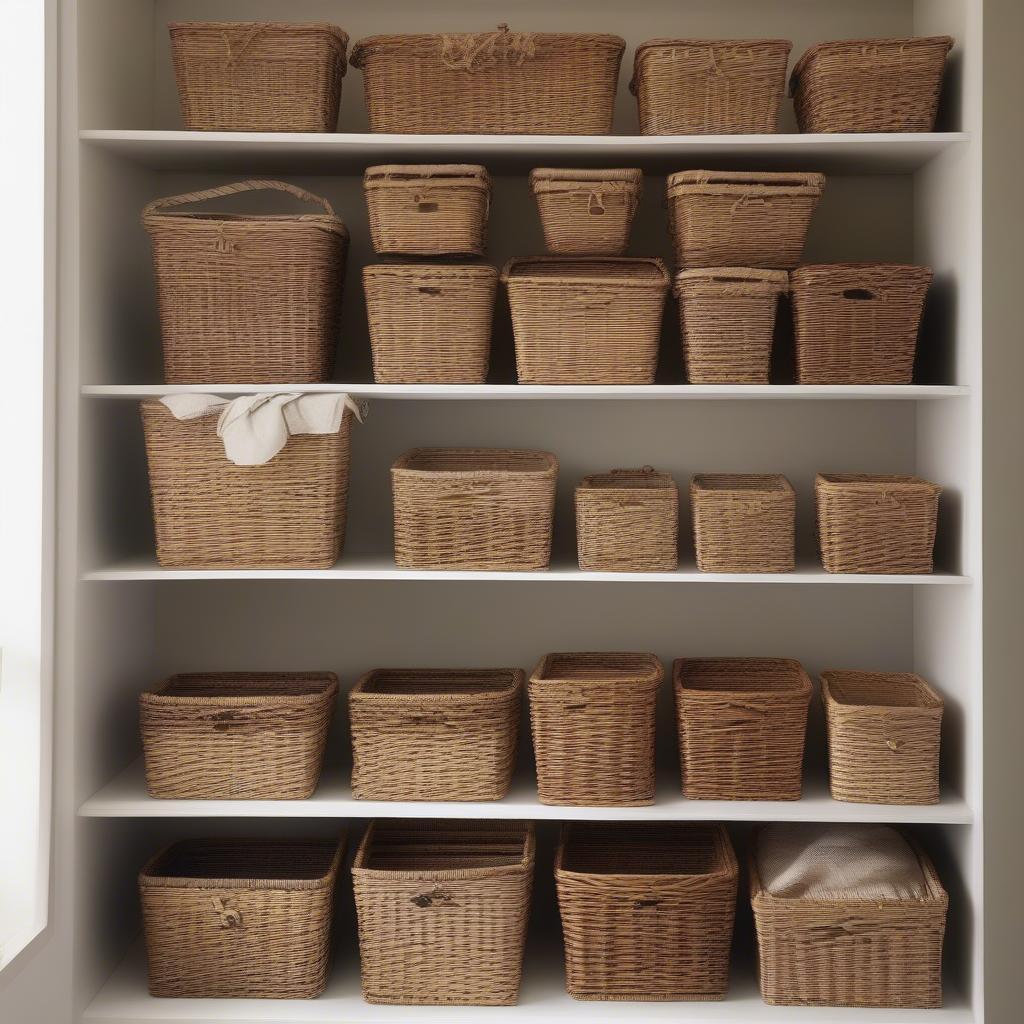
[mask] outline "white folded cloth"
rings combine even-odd
[[[186,420],[219,413],[216,433],[223,439],[226,457],[236,465],[260,465],[268,462],[283,449],[290,436],[298,434],[331,434],[340,431],[345,409],[350,409],[361,423],[363,414],[359,405],[344,393],[293,394],[280,393],[242,396],[231,400],[209,394],[179,394],[166,396],[160,400],[178,420]]]

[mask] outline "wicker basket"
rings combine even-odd
[[[671,477],[648,466],[638,470],[618,470],[585,477],[575,490],[575,503],[579,568],[585,571],[668,572],[678,568],[678,529],[679,511],[678,488]]]
[[[599,258],[577,259],[553,256],[511,259],[501,274],[507,288],[514,332],[518,381],[523,384],[563,385],[568,384],[650,384],[654,382],[664,303],[670,285],[667,270],[659,259]]]
[[[516,669],[376,669],[363,676],[349,694],[353,754],[352,793],[356,799],[459,801],[501,800],[508,792],[515,763],[524,673]]]
[[[792,270],[800,261],[809,224],[824,189],[825,176],[815,173],[764,172],[693,170],[674,173],[668,177],[667,198],[669,221],[674,247],[676,265],[681,269],[732,266]]]
[[[639,806],[652,804],[655,793],[654,737],[656,696],[663,677],[662,665],[653,655],[625,653],[566,653],[545,655],[530,677],[528,688],[539,797],[541,804],[575,806]]]
[[[358,922],[363,995],[369,1003],[416,1005],[511,1005],[517,1003],[534,868],[535,844],[533,824],[504,821],[411,821],[370,823],[352,867]]]
[[[856,474],[819,474],[815,481],[818,536],[823,567],[827,572],[848,573],[926,574],[933,572],[933,552],[941,487],[917,477]]]
[[[369,167],[363,176],[373,248],[379,254],[431,255],[483,255],[486,245],[486,233],[491,187],[490,179],[485,168],[479,165],[446,164],[442,165],[381,165]]]
[[[939,754],[943,699],[922,679],[915,674],[848,671],[830,671],[822,674],[822,693],[828,732],[831,794],[835,800],[858,803],[926,805],[939,803]]]
[[[308,23],[217,22],[189,22],[168,24],[183,124],[185,130],[267,132],[335,132],[345,69],[348,35],[334,25]]]
[[[797,374],[799,384],[908,384],[912,382],[917,336],[925,297],[933,274],[927,267],[892,264],[827,264],[801,266],[791,274]]]
[[[282,451],[263,466],[238,466],[228,460],[216,431],[217,414],[180,421],[159,401],[149,400],[141,403],[155,529],[157,561],[163,568],[331,568],[343,547],[347,508],[351,412],[346,411],[337,434],[292,436]]]
[[[564,255],[594,255],[619,256],[626,251],[631,227],[643,186],[642,172],[639,168],[593,170],[536,168],[530,172],[530,185],[539,210],[546,245],[549,252]]]
[[[653,39],[637,47],[630,90],[637,96],[641,133],[647,135],[773,133],[777,131],[778,109],[785,87],[786,72],[791,41],[775,39],[737,40]]]
[[[384,264],[364,267],[363,278],[375,380],[379,383],[434,383],[463,384],[484,383],[488,374],[494,301],[497,285],[497,271],[489,265],[414,265]]]
[[[700,658],[675,660],[673,671],[683,791],[688,799],[741,800],[798,800],[802,795],[802,767],[807,717],[812,689],[809,677],[797,661],[777,658]]]
[[[771,354],[779,296],[788,291],[788,276],[785,271],[730,267],[717,269],[697,269],[681,271],[675,278],[674,292],[679,302],[679,314],[687,379],[691,384],[768,384]]]
[[[325,989],[330,957],[330,934],[336,878],[344,850],[344,840],[198,839],[172,844],[147,863],[138,878],[149,968],[149,993],[156,997],[278,999],[314,998]]]
[[[734,573],[777,573],[793,571],[795,567],[795,492],[787,479],[780,475],[734,474],[701,474],[693,477],[690,488],[697,567],[700,572]]]
[[[328,731],[338,690],[338,678],[330,673],[235,673],[173,675],[161,689],[140,695],[140,727],[144,752],[147,790],[152,797],[166,799],[301,800],[312,796],[319,780]]]
[[[549,566],[558,462],[553,454],[537,451],[459,448],[420,448],[409,451],[394,463],[391,471],[394,502],[395,561],[399,567],[522,571],[544,569]]]
[[[795,65],[789,81],[800,131],[814,133],[859,132],[930,132],[934,128],[946,57],[955,40],[946,36],[916,38],[848,40],[820,43],[807,50]]]
[[[590,823],[565,825],[555,860],[555,875],[566,950],[567,991],[575,999],[659,1001],[724,999],[728,985],[730,951],[738,888],[738,864],[726,830],[720,825],[681,823],[651,825]]]
[[[597,34],[512,32],[505,24],[492,32],[377,36],[359,41],[352,50],[350,64],[362,69],[370,127],[373,132],[415,133],[604,135],[610,133],[619,68],[625,44],[621,37]]]
[[[141,217],[152,242],[166,382],[170,384],[219,383],[313,383],[328,380],[332,368],[349,232],[326,200],[282,181],[253,180],[157,200],[146,206]],[[248,215],[166,212],[179,205],[258,190],[278,190],[323,207],[322,214]]]

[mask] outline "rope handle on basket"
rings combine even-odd
[[[242,40],[241,46],[236,51],[232,51],[230,37],[226,31],[222,32],[222,38],[227,52],[226,69],[230,69],[242,56],[255,39],[270,27],[270,23],[257,22],[253,24]]]
[[[211,901],[213,909],[219,920],[220,927],[223,929],[228,929],[242,926],[242,916],[240,911],[236,908],[228,906],[222,898],[218,897],[213,897]]]
[[[521,66],[528,60],[534,57],[536,50],[533,32],[511,32],[507,23],[501,23],[496,31],[481,33],[442,34],[440,38],[440,61],[450,70],[476,71],[487,59],[512,58],[517,66]]]
[[[655,472],[654,467],[650,465],[645,465],[637,469],[621,468],[609,470],[611,475],[620,474],[651,474]]]
[[[251,179],[199,191],[154,200],[144,207],[142,214],[144,218],[170,208],[252,191],[273,190],[285,192],[302,201],[318,204],[328,216],[335,216],[333,208],[328,200],[286,182],[263,179]]]

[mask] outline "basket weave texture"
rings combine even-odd
[[[541,804],[575,806],[638,806],[652,804],[655,793],[654,741],[656,696],[664,674],[660,662],[650,654],[588,653],[547,654],[534,669],[528,684],[529,701],[538,786],[538,797]]]
[[[313,998],[325,989],[330,957],[330,934],[336,878],[344,849],[344,840],[196,839],[172,844],[147,863],[138,878],[149,970],[149,992],[154,997],[205,998],[298,999]]]
[[[835,800],[860,803],[926,805],[939,803],[940,732],[944,700],[919,676],[909,673],[889,673],[846,671],[823,672],[821,681],[828,733],[831,793]]]
[[[333,132],[336,128],[346,62],[347,34],[334,25],[310,23],[220,22],[188,22],[168,24],[184,129],[188,130],[270,132]]]
[[[152,243],[166,382],[172,384],[215,383],[313,383],[327,381],[332,367],[349,235],[327,200],[281,181],[250,180],[150,202],[141,217]],[[321,214],[255,215],[168,212],[177,206],[241,193],[273,189],[322,206]]]
[[[229,462],[216,431],[217,415],[179,421],[160,401],[150,400],[141,403],[155,529],[157,562],[163,567],[226,568],[331,568],[343,547],[347,510],[351,413],[346,411],[337,434],[292,436],[282,451],[265,465],[239,466]]]
[[[846,40],[820,43],[807,50],[796,63],[790,79],[790,88],[800,131],[812,133],[857,132],[928,132],[934,129],[946,58],[954,40],[947,36],[910,38]]]
[[[535,844],[533,824],[504,821],[411,821],[370,823],[352,867],[358,923],[363,996],[370,1003],[417,1005],[511,1005],[517,1003],[534,868]]]
[[[688,799],[738,800],[799,800],[802,788],[802,766],[808,709],[812,690],[810,680],[798,661],[775,658],[701,658],[675,660],[673,671],[683,792]]]
[[[778,108],[784,91],[788,57],[792,45],[788,40],[770,39],[738,40],[655,39],[641,44],[636,50],[631,90],[637,96],[641,133],[647,135],[773,133],[777,132]]]
[[[524,673],[516,669],[376,669],[362,677],[349,694],[353,752],[352,791],[356,799],[468,801],[501,800],[508,792],[515,763]]]
[[[330,673],[234,673],[175,675],[160,690],[140,695],[140,727],[145,757],[146,784],[150,797],[167,799],[306,799],[313,794],[320,776],[328,731],[338,690],[338,678]]]
[[[362,69],[370,127],[373,132],[406,133],[561,134],[603,135],[610,133],[619,68],[625,43],[620,37],[600,34],[512,32],[503,24],[495,32],[375,36],[359,41],[351,51],[350,64]]]
[[[659,1001],[724,999],[728,984],[730,950],[737,897],[738,865],[727,833],[721,825],[678,823],[657,825],[575,824],[565,826],[555,860],[555,875],[565,942],[568,993],[578,999]]]

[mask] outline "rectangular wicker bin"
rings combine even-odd
[[[338,690],[338,678],[332,673],[236,672],[174,675],[161,689],[139,696],[140,728],[144,752],[147,790],[152,798],[171,799],[300,800],[312,796],[320,776],[328,731]]]
[[[729,40],[721,39],[654,39],[637,46],[630,90],[636,95],[642,135],[776,133],[780,100],[785,90],[786,72],[791,41],[778,39]]]
[[[319,995],[325,989],[330,959],[330,940],[335,884],[344,849],[344,840],[194,839],[172,844],[147,863],[138,878],[149,972],[149,992],[154,997],[278,999],[307,999]]]
[[[939,803],[940,733],[944,701],[921,677],[914,674],[852,671],[830,671],[822,673],[821,686],[828,734],[830,786],[833,799],[847,802],[908,805],[930,805]]]
[[[651,466],[636,470],[621,469],[585,477],[575,490],[575,504],[579,568],[584,571],[671,572],[678,568],[678,531],[679,509],[678,488],[670,476],[657,472]]]
[[[414,1005],[514,1005],[518,999],[535,861],[534,825],[505,821],[409,821],[371,822],[355,857],[352,869],[358,924],[363,997],[368,1003]]]
[[[654,753],[656,696],[664,675],[659,659],[647,653],[552,653],[543,657],[529,678],[528,691],[539,800],[542,804],[573,806],[643,806],[655,802],[655,770]]]
[[[738,864],[728,835],[721,825],[678,823],[654,825],[589,823],[565,825],[555,859],[555,876],[566,951],[567,990],[574,999],[658,1001],[725,999],[728,983],[732,934],[737,900]]]
[[[373,132],[419,133],[604,135],[610,133],[618,74],[625,43],[620,37],[602,34],[513,32],[504,24],[489,32],[375,36],[357,42],[351,53],[350,64],[362,70],[370,127]]]
[[[148,400],[141,403],[154,521],[157,561],[163,568],[332,568],[343,546],[347,509],[351,413],[346,410],[338,434],[292,436],[279,454],[262,466],[238,466],[229,461],[217,432],[217,414],[179,421],[160,401]]]
[[[376,669],[363,676],[348,695],[353,751],[352,792],[355,799],[458,801],[500,800],[507,795],[515,765],[524,673],[517,669]]]
[[[810,679],[798,661],[776,658],[698,658],[675,660],[673,671],[683,793],[689,799],[736,800],[797,800],[801,798],[803,757],[808,710],[812,691]]]
[[[542,570],[549,566],[558,462],[554,455],[546,452],[502,449],[422,448],[410,450],[393,464],[391,471],[394,507],[395,563],[401,568],[463,569],[518,571]]]
[[[251,383],[316,383],[328,380],[333,363],[349,234],[327,200],[280,181],[250,180],[153,201],[144,208],[141,221],[151,236],[166,383],[172,384]],[[322,207],[317,214],[228,214],[171,212],[174,207],[236,194],[274,189]]]
[[[664,303],[670,285],[667,271],[661,260],[602,257],[576,258],[551,256],[511,259],[501,274],[507,289],[514,332],[518,381],[523,384],[650,384],[654,382]]]

